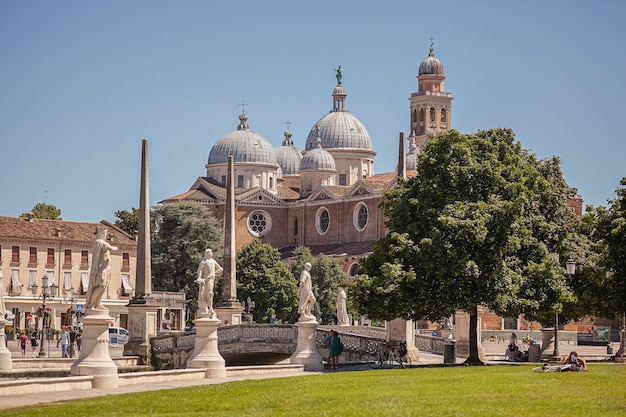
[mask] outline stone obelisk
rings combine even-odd
[[[152,292],[150,222],[149,189],[148,164],[148,139],[142,139],[142,146],[139,213],[137,252],[137,265],[134,296],[127,306],[130,338],[128,343],[124,347],[124,356],[139,356],[141,364],[149,364],[150,338],[156,336],[157,328],[157,320],[158,302],[150,297]]]
[[[215,303],[215,310],[223,325],[234,325],[241,324],[241,320],[243,308],[237,298],[236,277],[236,267],[235,262],[236,258],[235,239],[235,205],[234,184],[233,180],[234,176],[234,167],[233,156],[229,154],[228,161],[227,184],[227,191],[225,215],[224,261],[222,283],[222,292],[220,300]]]
[[[397,173],[398,177],[402,177],[402,178],[406,179],[406,157],[404,145],[404,132],[401,131],[399,135],[399,147],[398,164]]]

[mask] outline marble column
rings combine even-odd
[[[11,352],[7,349],[6,344],[6,340],[5,327],[9,322],[3,318],[0,318],[0,370],[12,370],[12,357]],[[0,298],[2,295],[0,293]]]

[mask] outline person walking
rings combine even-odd
[[[35,331],[31,332],[30,339],[32,351],[32,356],[35,357],[36,355],[37,348],[39,344],[38,340],[39,340],[38,330],[33,330]]]
[[[60,342],[62,354],[63,359],[64,358],[68,358],[69,333],[67,331],[65,326],[63,326],[60,335]]]
[[[75,341],[77,333],[76,332],[73,327],[71,327],[69,333],[69,338],[68,353],[70,358],[73,358],[75,353]]]
[[[26,346],[28,341],[28,337],[24,331],[22,331],[19,337],[19,343],[22,357],[25,357]]]
[[[76,355],[79,357],[82,349],[82,342],[83,330],[81,329],[79,329],[78,333],[77,331],[75,342],[76,340]]]
[[[337,332],[331,329],[331,344],[330,363],[331,369],[338,369],[338,358],[341,352],[340,350],[341,342]]]

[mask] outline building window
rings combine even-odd
[[[80,275],[80,280],[79,293],[82,295],[86,294],[87,291],[89,286],[89,276],[87,272],[81,272]]]
[[[128,269],[130,268],[130,253],[126,252],[123,252],[122,255],[122,268],[127,270]]]
[[[344,186],[347,185],[347,179],[346,174],[339,174],[339,184],[340,186]]]
[[[441,121],[442,123],[446,123],[447,121],[447,114],[446,109],[442,109],[441,112]]]
[[[73,284],[72,286],[71,272],[67,271],[64,272],[62,287],[63,292],[71,297],[71,293],[74,289]]]
[[[237,187],[242,188],[244,187],[244,176],[242,175],[238,175],[237,183]]]
[[[89,262],[88,261],[88,251],[86,250],[82,250],[81,253],[81,267],[88,267]]]
[[[30,247],[29,250],[29,264],[37,264],[37,248],[35,247]]]
[[[30,289],[34,286],[32,285],[37,285],[37,271],[35,270],[29,270],[28,273],[28,289]]]
[[[22,290],[22,286],[20,278],[20,273],[19,269],[12,269],[11,272],[11,279],[9,289],[9,293],[14,294],[20,294]]]
[[[431,122],[435,122],[436,118],[435,108],[433,107],[431,107],[430,110],[430,120]]]
[[[353,215],[353,222],[355,227],[358,231],[362,231],[366,228],[368,221],[368,213],[367,206],[361,202],[355,208]]]
[[[47,250],[47,254],[46,265],[54,265],[55,263],[55,255],[54,248],[48,248]]]
[[[272,189],[273,187],[273,177],[269,177],[269,189]]]
[[[298,233],[298,218],[295,218],[294,221],[294,235],[297,235]]]
[[[227,183],[226,182],[226,177],[227,176],[223,175],[221,177],[221,183],[222,187],[226,187]]]
[[[249,231],[253,236],[258,237],[262,237],[268,234],[271,229],[272,224],[271,217],[267,212],[258,210],[250,213],[248,217],[247,226]]]
[[[18,246],[12,246],[12,253],[11,262],[14,263],[19,263],[20,261],[20,247]]]
[[[133,288],[130,281],[130,275],[128,274],[121,274],[121,284],[122,284],[121,288],[120,295],[124,296],[128,296],[132,295]]]
[[[417,122],[417,111],[414,109],[412,112],[412,122]]]
[[[359,264],[357,263],[353,263],[355,264],[352,264],[349,270],[349,276],[353,277],[357,276],[361,269]]]
[[[65,249],[64,252],[64,265],[66,266],[70,266],[71,268],[71,263],[72,251],[71,249]]]
[[[325,207],[321,207],[317,212],[316,217],[316,226],[317,230],[320,235],[324,235],[328,231],[330,223],[330,216],[328,211]]]

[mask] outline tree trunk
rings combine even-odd
[[[469,343],[470,351],[469,356],[464,363],[465,365],[476,366],[484,365],[484,364],[479,357],[478,350],[478,336],[477,332],[478,326],[478,306],[474,306],[474,308],[469,313],[470,317],[469,326]]]

